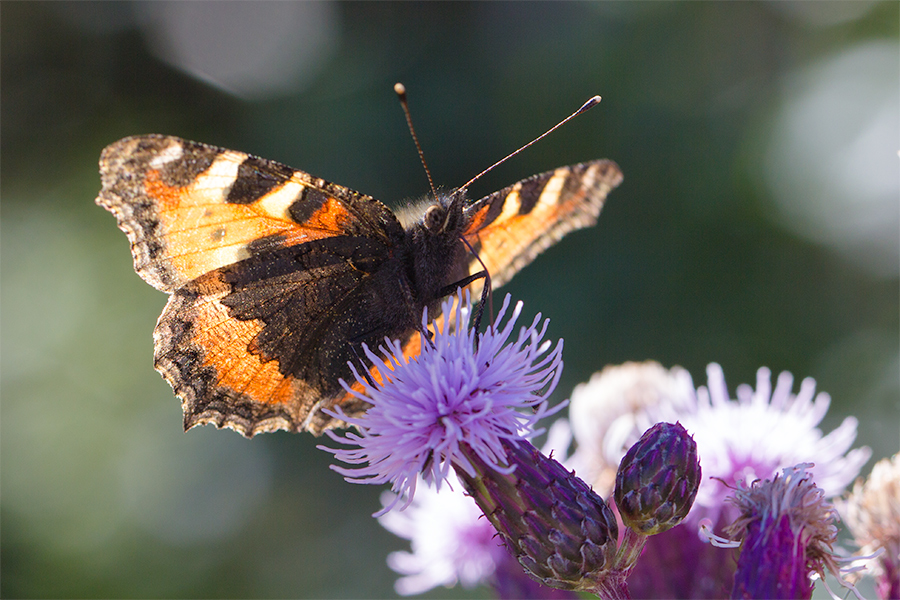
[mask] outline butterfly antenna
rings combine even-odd
[[[432,192],[433,198],[437,198],[436,190],[422,150],[413,126],[407,100],[406,89],[404,85],[398,82],[394,85],[394,90],[398,97],[405,115],[409,130],[411,134],[424,169]]]
[[[462,186],[460,189],[467,189],[471,184],[496,167],[545,137],[575,117],[580,115],[601,102],[601,96],[597,95],[591,98],[582,105],[578,110],[541,135],[495,163],[474,177]]]

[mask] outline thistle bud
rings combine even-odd
[[[635,532],[645,535],[654,535],[670,529],[681,522],[691,510],[700,482],[701,472],[696,443],[680,424],[658,423],[652,427],[630,448],[621,462],[617,471],[614,498],[624,523]]]
[[[456,468],[460,480],[504,540],[508,549],[531,577],[550,587],[569,590],[586,591],[606,590],[606,579],[615,559],[618,530],[614,514],[607,504],[582,481],[566,470],[560,463],[543,455],[529,443],[517,440],[502,440],[508,465],[514,468],[504,472],[486,465],[470,447],[462,450],[470,461],[474,474],[461,467]]]

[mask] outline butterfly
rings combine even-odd
[[[339,380],[354,381],[349,363],[364,355],[363,344],[375,349],[386,337],[400,340],[407,356],[420,351],[423,310],[432,318],[440,314],[440,300],[464,285],[476,299],[484,288],[483,270],[490,272],[492,286],[500,286],[568,232],[595,224],[608,193],[623,181],[619,167],[609,160],[596,160],[535,175],[476,201],[469,201],[463,188],[435,198],[417,210],[395,213],[375,199],[279,163],[243,153],[161,134],[126,137],[104,148],[100,160],[102,188],[95,202],[113,213],[130,242],[136,272],[150,285],[171,295],[154,331],[154,365],[182,401],[185,430],[202,423],[231,428],[248,437],[271,430],[308,431],[317,434],[343,423],[322,410],[338,405],[347,416],[361,415],[369,405],[345,391]]]

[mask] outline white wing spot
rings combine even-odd
[[[547,183],[541,193],[537,205],[538,210],[548,209],[556,204],[562,191],[563,185],[569,174],[570,170],[567,168],[558,168]]]
[[[179,160],[183,155],[183,146],[178,142],[173,141],[169,146],[156,154],[150,162],[150,166],[154,169],[159,169],[169,163]]]
[[[259,200],[259,206],[268,214],[286,220],[291,220],[289,210],[290,207],[302,193],[306,186],[303,184],[293,180],[288,180],[284,185],[276,189],[264,196]]]
[[[495,221],[498,223],[502,223],[514,217],[518,214],[521,207],[521,199],[518,191],[521,189],[521,182],[518,182],[504,200],[502,211]]]
[[[198,192],[203,191],[210,201],[223,201],[237,177],[238,169],[247,155],[233,151],[226,151],[219,155],[205,172],[196,179],[193,184],[193,191]]]

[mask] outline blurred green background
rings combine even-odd
[[[551,319],[551,336],[565,338],[566,370],[554,400],[607,364],[646,359],[684,366],[703,384],[707,362],[721,362],[732,390],[764,365],[815,379],[834,399],[823,429],[830,431],[849,413],[860,418],[859,443],[872,446],[876,460],[900,448],[898,317],[900,150],[900,3],[859,1],[830,3],[133,3],[5,3],[0,4],[2,188],[2,432],[0,444],[3,597],[392,597],[395,575],[384,565],[387,552],[407,547],[372,520],[381,488],[345,484],[311,435],[267,434],[251,440],[206,426],[183,434],[179,402],[152,368],[152,329],[166,299],[134,275],[126,238],[93,199],[100,187],[96,161],[103,146],[132,133],[166,133],[245,151],[286,163],[396,205],[427,193],[427,184],[391,85],[405,82],[416,127],[436,182],[450,189],[559,121],[595,93],[604,97],[602,104],[480,180],[471,191],[476,198],[524,177],[570,163],[606,156],[621,164],[625,183],[612,194],[596,228],[573,234],[537,260],[504,289]],[[482,596],[458,589],[433,591],[429,597]]]

